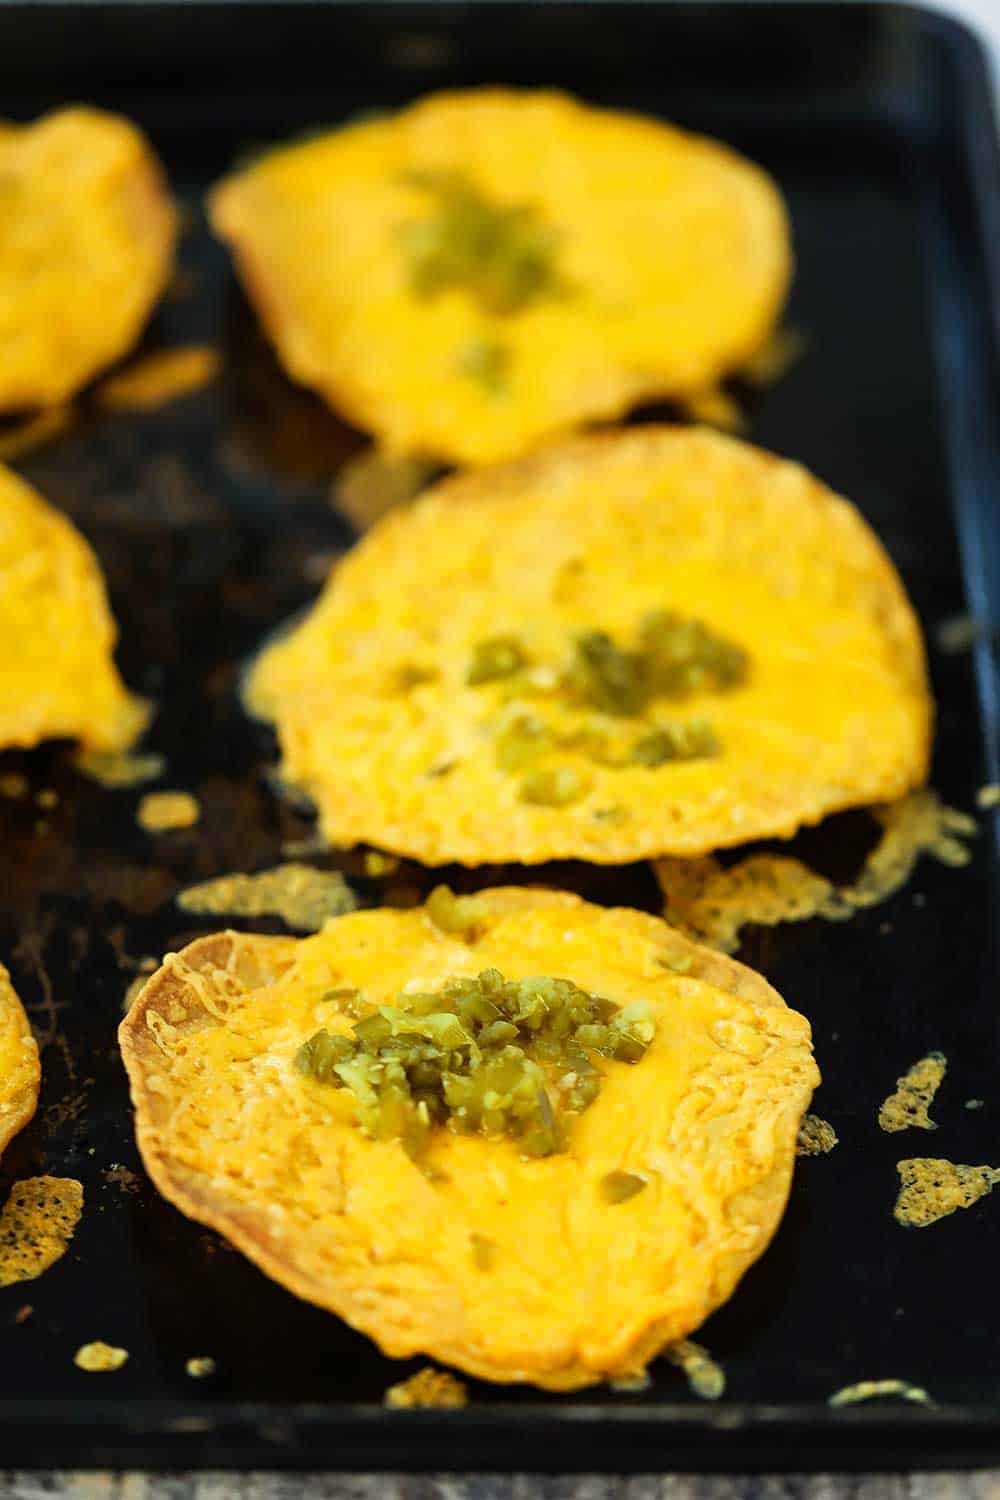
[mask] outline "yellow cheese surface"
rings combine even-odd
[[[170,277],[177,219],[158,163],[142,133],[121,117],[88,108],[67,108],[46,116],[29,126],[0,131],[0,411],[61,402],[131,347]]]
[[[446,481],[378,524],[336,568],[306,621],[264,650],[248,678],[249,707],[277,724],[285,778],[316,801],[323,833],[336,846],[365,842],[433,864],[580,858],[610,863],[667,853],[690,855],[764,836],[785,836],[839,808],[894,799],[925,778],[932,712],[919,627],[891,562],[857,511],[800,468],[733,439],[701,430],[644,427],[558,445],[522,462]],[[599,629],[627,644],[645,613],[662,609],[700,620],[749,653],[749,673],[743,686],[654,704],[645,722],[710,720],[721,747],[716,756],[651,766],[594,764],[584,753],[565,747],[540,764],[575,768],[590,789],[569,807],[536,806],[521,799],[518,778],[497,767],[496,741],[512,718],[528,712],[562,735],[596,722],[616,734],[623,722],[571,708],[558,693],[533,692],[513,702],[506,680],[470,687],[465,678],[478,641],[513,634],[540,664],[563,661],[576,634]],[[415,668],[428,676],[405,692],[398,691],[399,673]]]
[[[487,915],[472,943],[439,932],[422,909],[357,911],[304,940],[220,933],[166,959],[133,1006],[120,1031],[144,1162],[160,1190],[190,1216],[219,1229],[278,1281],[368,1333],[392,1357],[424,1353],[486,1378],[568,1389],[636,1372],[661,1349],[698,1325],[765,1248],[780,1218],[790,1183],[799,1121],[818,1080],[808,1026],[759,976],[721,955],[697,948],[658,920],[630,910],[598,908],[565,893],[508,889],[480,893]],[[421,1168],[394,1142],[369,1139],[355,1122],[353,1096],[296,1071],[295,1053],[319,1026],[346,1032],[352,1024],[330,990],[357,987],[366,1006],[390,1001],[407,985],[425,989],[492,965],[513,979],[543,974],[567,978],[620,1004],[647,1000],[657,1029],[645,1057],[635,1065],[606,1061],[599,1098],[573,1124],[566,1151],[541,1159],[522,1158],[513,1142],[436,1130]],[[646,1186],[627,1201],[609,1204],[600,1188],[605,1175],[622,1170],[639,1176]]]
[[[112,660],[116,632],[98,563],[88,544],[72,524],[11,471],[0,465],[0,694],[0,747],[30,747],[45,739],[73,738],[96,750],[124,749],[137,738],[148,718],[147,705],[127,692]]]
[[[787,221],[780,193],[764,172],[723,146],[647,118],[585,106],[562,93],[485,89],[433,95],[396,115],[349,127],[276,151],[220,184],[212,200],[213,225],[231,245],[252,299],[288,372],[391,449],[473,464],[517,456],[539,440],[587,421],[614,418],[646,398],[698,392],[763,346],[783,305],[792,266]],[[492,204],[534,210],[552,243],[552,259],[564,291],[536,297],[513,313],[495,315],[459,285],[432,296],[415,295],[405,245],[406,228],[424,219],[433,207],[412,174],[458,173]],[[500,349],[502,381],[478,380],[468,372],[478,351]]]

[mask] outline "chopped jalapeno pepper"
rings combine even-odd
[[[416,1161],[423,1157],[434,1126],[448,1125],[454,1131],[514,1139],[524,1156],[546,1156],[564,1148],[570,1119],[590,1106],[600,1091],[602,1076],[596,1057],[634,1064],[642,1059],[656,1031],[645,1001],[621,1008],[565,979],[542,976],[507,981],[496,969],[485,969],[476,978],[452,978],[434,993],[406,993],[356,1022],[352,1036],[320,1030],[297,1050],[295,1068],[325,1084],[348,1088],[354,1096],[362,1129],[375,1140],[398,1140]],[[486,1241],[473,1254],[487,1259]]]

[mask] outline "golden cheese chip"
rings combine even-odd
[[[126,1364],[129,1358],[129,1353],[126,1349],[110,1345],[101,1339],[87,1343],[79,1348],[74,1357],[74,1362],[77,1367],[87,1372],[109,1372],[118,1370]]]
[[[25,1012],[11,982],[7,970],[0,963],[0,1154],[14,1135],[33,1117],[37,1105],[41,1076],[38,1050]]]
[[[142,828],[151,833],[167,832],[193,827],[199,822],[201,815],[200,803],[191,793],[165,790],[147,793],[141,798],[137,811],[137,821]]]
[[[0,465],[0,700],[0,747],[30,747],[48,738],[73,738],[96,750],[124,749],[136,739],[148,720],[148,706],[127,692],[116,670],[112,655],[116,633],[98,563],[86,541],[65,517],[47,505],[40,496],[12,472]]]
[[[49,443],[69,430],[73,423],[75,414],[72,405],[65,404],[46,408],[12,424],[5,424],[0,430],[0,462],[11,462],[19,460]]]
[[[716,857],[658,859],[654,868],[665,898],[665,917],[697,941],[727,952],[737,951],[743,926],[802,921],[818,916],[839,922],[890,899],[908,882],[920,856],[926,854],[952,868],[968,865],[972,857],[964,841],[977,833],[975,818],[942,803],[934,792],[924,787],[898,801],[870,810],[882,831],[856,878],[844,885],[835,885],[798,859],[768,852],[752,854],[726,867]]]
[[[264,651],[247,679],[247,705],[278,725],[284,778],[316,802],[323,832],[335,846],[364,842],[432,864],[577,858],[613,863],[666,853],[690,855],[764,836],[786,836],[837,809],[896,798],[926,777],[932,713],[919,626],[890,560],[857,511],[798,466],[717,433],[666,427],[646,427],[575,440],[509,466],[446,480],[406,510],[383,519],[335,569],[319,602],[304,622]]]
[[[682,1340],[665,1350],[666,1357],[685,1373],[692,1393],[706,1400],[718,1400],[724,1395],[726,1384],[725,1372],[704,1347],[694,1341]]]
[[[66,1254],[82,1214],[84,1198],[82,1185],[76,1179],[41,1176],[16,1181],[0,1213],[0,1288],[38,1278]]]
[[[841,1388],[828,1398],[828,1405],[834,1408],[849,1406],[870,1400],[892,1397],[920,1405],[934,1405],[926,1390],[898,1378],[863,1380]]]
[[[799,1155],[812,1156],[828,1154],[839,1144],[839,1138],[831,1124],[817,1115],[809,1113],[804,1116],[800,1126],[796,1150]]]
[[[930,1118],[929,1109],[947,1072],[947,1060],[943,1053],[934,1051],[917,1061],[904,1075],[897,1079],[897,1087],[881,1104],[877,1116],[880,1129],[888,1133],[895,1133],[911,1128],[935,1130],[938,1125]]]
[[[66,108],[0,136],[0,410],[60,403],[132,346],[170,277],[177,220],[159,164],[141,132],[123,118],[90,108]]]
[[[485,1378],[567,1389],[634,1374],[705,1319],[768,1245],[789,1191],[799,1122],[818,1079],[807,1025],[760,976],[724,956],[697,947],[657,919],[628,909],[605,909],[553,890],[497,889],[419,909],[352,912],[305,940],[221,932],[166,958],[122,1023],[119,1035],[130,1080],[142,1159],[159,1190],[192,1218],[217,1229],[276,1280],[371,1336],[390,1357],[425,1355]],[[569,996],[604,1020],[567,1033]],[[478,1035],[481,1059],[454,1032],[468,1026]],[[556,1134],[543,1146],[529,1132],[548,1120]],[[417,1146],[408,1132],[424,1111],[426,1131]],[[323,1073],[323,1049],[344,1071]]]
[[[185,911],[200,915],[255,917],[272,914],[278,916],[289,926],[303,932],[317,931],[330,919],[356,908],[357,899],[340,871],[327,871],[294,862],[251,874],[237,873],[220,876],[177,893],[177,904]]]
[[[613,418],[651,397],[700,393],[766,343],[783,304],[791,271],[788,225],[780,193],[766,174],[728,148],[650,119],[586,106],[562,93],[484,89],[434,95],[394,116],[358,124],[274,152],[223,182],[210,200],[214,228],[231,244],[249,292],[287,370],[389,448],[470,464],[515,457],[543,438],[595,419]]]
[[[111,410],[149,412],[198,392],[216,378],[221,367],[221,360],[217,351],[209,345],[189,344],[164,349],[145,355],[127,368],[106,378],[97,391],[98,405]]]
[[[897,1170],[901,1184],[894,1210],[894,1219],[905,1227],[925,1227],[961,1209],[970,1207],[992,1191],[993,1187],[1000,1182],[1000,1169],[987,1165],[956,1164],[947,1159],[911,1158],[898,1161]]]
[[[447,1371],[425,1368],[418,1371],[408,1379],[388,1388],[383,1399],[386,1406],[395,1409],[462,1409],[468,1404],[468,1392],[464,1385]]]

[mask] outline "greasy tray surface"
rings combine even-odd
[[[996,185],[980,58],[957,29],[908,10],[884,9],[568,6],[523,11],[304,5],[176,8],[154,4],[133,9],[0,7],[0,116],[26,117],[69,96],[127,110],[149,131],[194,219],[182,246],[188,294],[161,309],[146,344],[218,338],[229,364],[217,387],[150,416],[87,416],[75,431],[18,466],[89,535],[107,572],[130,684],[163,704],[151,740],[170,760],[168,784],[195,790],[205,807],[201,831],[149,838],[134,823],[137,793],[105,791],[77,777],[63,748],[0,759],[62,797],[51,814],[23,802],[0,802],[0,947],[44,1045],[40,1115],[3,1156],[0,1183],[45,1170],[83,1179],[87,1206],[70,1255],[37,1283],[0,1291],[0,1451],[5,1461],[482,1468],[770,1467],[987,1458],[1000,1452],[995,1266],[1000,1249],[1000,1205],[995,1198],[926,1231],[905,1233],[891,1221],[898,1157],[932,1151],[965,1162],[997,1161],[996,852],[986,824],[971,868],[954,873],[926,863],[892,904],[835,927],[816,923],[752,935],[741,953],[812,1019],[825,1082],[815,1105],[842,1136],[832,1156],[800,1161],[788,1214],[772,1249],[703,1334],[729,1379],[719,1406],[698,1403],[667,1364],[643,1397],[600,1392],[567,1399],[473,1385],[471,1408],[460,1414],[385,1413],[381,1392],[413,1367],[393,1365],[335,1320],[297,1302],[142,1185],[129,1194],[101,1175],[115,1162],[138,1168],[115,1032],[131,964],[213,928],[172,905],[175,889],[226,870],[267,866],[310,825],[274,798],[259,774],[271,743],[237,708],[235,675],[263,632],[313,596],[326,559],[351,541],[352,526],[325,502],[329,477],[359,440],[281,378],[196,210],[200,191],[246,146],[445,84],[491,81],[562,83],[600,101],[646,108],[724,137],[774,172],[791,201],[799,264],[791,315],[810,340],[806,358],[757,404],[750,437],[802,461],[858,503],[890,549],[927,627],[967,607],[949,494],[961,515],[970,597],[997,620],[996,526],[983,509],[1000,482],[996,448],[997,378],[978,210]],[[979,657],[931,655],[940,719],[934,782],[948,800],[964,807],[997,767],[984,761],[983,717],[995,744],[996,669],[984,645]],[[933,1136],[881,1136],[873,1116],[899,1071],[932,1047],[950,1057]],[[927,1385],[941,1407],[827,1412],[826,1397],[845,1382],[889,1375]],[[657,907],[650,873],[559,867],[553,877],[596,900]],[[808,843],[831,873],[847,873],[863,847],[864,825],[847,815]],[[73,1350],[95,1337],[128,1347],[132,1359],[120,1375],[85,1375],[72,1367]],[[190,1382],[183,1361],[207,1353],[219,1362],[214,1379]],[[35,1318],[15,1328],[14,1313],[28,1301]]]

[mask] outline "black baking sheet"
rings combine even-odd
[[[91,537],[109,578],[127,677],[161,705],[149,740],[170,762],[165,784],[195,791],[205,811],[200,829],[153,840],[135,826],[136,792],[101,790],[75,773],[66,746],[0,759],[61,798],[54,812],[0,800],[0,944],[45,1047],[40,1115],[3,1157],[0,1185],[43,1170],[81,1178],[87,1209],[68,1257],[36,1283],[0,1290],[0,1466],[77,1464],[602,1469],[958,1464],[1000,1459],[1000,1195],[919,1233],[892,1222],[898,1157],[937,1153],[965,1163],[999,1162],[995,828],[985,816],[972,865],[956,873],[925,861],[904,893],[846,925],[809,924],[750,934],[743,951],[813,1023],[825,1082],[815,1105],[842,1137],[832,1156],[800,1161],[787,1216],[771,1249],[700,1336],[726,1368],[728,1392],[715,1406],[698,1401],[664,1362],[642,1396],[595,1390],[568,1399],[474,1383],[463,1413],[387,1413],[382,1391],[421,1363],[391,1364],[367,1340],[280,1290],[217,1238],[174,1212],[144,1181],[132,1192],[106,1177],[116,1163],[140,1171],[115,1036],[124,990],[142,957],[161,954],[216,924],[185,917],[171,901],[179,887],[220,872],[269,866],[310,823],[274,797],[264,774],[274,746],[238,709],[236,674],[264,633],[312,597],[329,559],[352,542],[353,526],[329,501],[331,477],[362,441],[281,376],[200,212],[204,187],[254,145],[455,83],[560,84],[602,103],[641,108],[724,137],[773,171],[791,202],[799,267],[789,317],[807,339],[801,363],[753,404],[752,439],[804,462],[861,506],[897,561],[929,633],[939,716],[934,782],[951,803],[970,809],[977,786],[997,777],[997,666],[988,637],[970,654],[934,651],[935,627],[970,608],[995,626],[1000,608],[1000,408],[996,345],[997,155],[984,63],[975,43],[956,24],[901,6],[509,4],[326,5],[0,5],[0,114],[22,119],[72,98],[126,110],[150,131],[187,210],[181,281],[149,327],[147,349],[194,339],[219,343],[227,363],[213,388],[148,416],[100,415],[84,401],[76,429],[18,466]],[[932,1135],[883,1136],[873,1116],[897,1074],[932,1047],[950,1058]],[[845,1382],[899,1376],[931,1390],[934,1409],[884,1405],[831,1413],[826,1398]],[[556,867],[548,875],[602,900],[657,906],[650,872]],[[872,838],[864,815],[846,815],[806,841],[826,869],[846,875]],[[130,1363],[118,1374],[87,1375],[73,1368],[74,1349],[95,1337],[128,1347]],[[356,882],[365,900],[396,899],[423,876],[407,867],[393,882]],[[218,1374],[196,1384],[183,1371],[188,1356],[210,1354]]]

